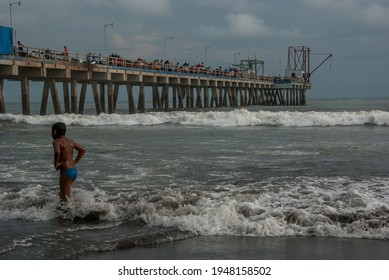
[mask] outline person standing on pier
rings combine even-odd
[[[60,191],[59,195],[61,202],[66,202],[71,196],[71,186],[78,174],[76,167],[77,164],[82,158],[85,153],[85,149],[80,145],[71,139],[65,137],[66,131],[66,125],[61,122],[56,122],[52,127],[51,134],[53,139],[54,157],[54,166],[56,170],[60,169],[60,174],[59,183]],[[73,155],[74,150],[78,151],[77,157],[73,161]]]
[[[25,53],[23,48],[24,46],[23,42],[22,44],[21,41],[19,41],[17,42],[18,50],[18,55],[22,57],[26,56],[26,53]]]
[[[67,46],[64,46],[64,49],[65,59],[68,60],[69,54],[69,52]]]

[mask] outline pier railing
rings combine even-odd
[[[139,58],[135,60],[126,59],[114,54],[107,57],[90,53],[85,54],[81,53],[71,52],[67,54],[63,51],[44,48],[38,48],[26,46],[16,46],[14,59],[31,60],[37,60],[45,62],[59,62],[80,63],[95,64],[128,69],[140,69],[148,71],[158,71],[173,72],[185,74],[190,74],[221,77],[265,81],[272,82],[278,78],[274,76],[258,75],[254,73],[249,73],[235,68],[223,70],[221,67],[214,69],[199,64],[195,65],[183,64],[174,64],[168,61],[162,62],[157,60],[150,62]]]

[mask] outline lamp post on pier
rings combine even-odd
[[[170,37],[166,37],[165,40],[165,62],[167,59],[167,53],[166,48],[167,50],[166,45],[167,47],[167,41],[168,39],[172,40],[173,38],[171,35]]]
[[[11,2],[10,5],[10,26],[13,27],[12,12],[12,5],[16,5],[21,6],[21,1],[17,2]]]
[[[104,28],[105,44],[105,60],[107,57],[107,27],[109,26],[113,27],[113,22],[112,22],[108,24],[106,24],[105,23]]]
[[[21,1],[17,1],[19,2],[12,2],[8,5],[10,5],[10,25],[12,29],[13,27],[12,11],[12,6],[15,5],[21,6]],[[13,37],[15,38],[14,43],[14,47],[16,44],[16,32],[17,31],[13,30],[13,35],[14,35]]]
[[[238,53],[234,53],[234,65],[236,65],[236,56],[241,54],[239,53],[241,52],[236,52]]]

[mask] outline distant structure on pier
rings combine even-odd
[[[120,87],[125,87],[128,100],[128,113],[133,114],[152,110],[157,111],[205,109],[224,107],[241,107],[257,105],[280,106],[297,106],[306,104],[306,91],[311,88],[310,77],[315,70],[333,55],[329,55],[322,63],[310,72],[310,49],[306,47],[288,47],[288,64],[284,77],[266,76],[264,72],[264,62],[256,59],[241,60],[238,67],[226,69],[216,69],[206,68],[202,65],[174,64],[168,61],[158,61],[150,62],[140,59],[134,61],[126,59],[116,55],[105,57],[88,54],[70,53],[66,54],[62,51],[24,46],[13,46],[11,28],[0,27],[0,113],[6,113],[6,108],[4,100],[4,86],[5,80],[15,80],[21,82],[21,99],[23,114],[30,115],[30,96],[29,85],[30,81],[37,81],[43,83],[40,114],[45,115],[47,111],[48,98],[50,93],[55,114],[69,113],[83,114],[88,86],[92,89],[96,113],[115,113]],[[151,87],[152,101],[152,108],[146,108],[146,87]],[[63,102],[60,102],[60,95],[57,87],[62,84]]]

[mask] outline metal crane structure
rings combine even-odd
[[[311,55],[311,51],[309,47],[303,46],[290,46],[288,49],[288,63],[287,68],[285,73],[286,77],[303,79],[305,82],[309,82],[309,80],[312,74],[329,59],[332,58],[332,54],[325,54],[326,58],[316,67],[311,71],[310,69]]]
[[[240,67],[240,71],[242,71],[246,73],[251,74],[259,75],[260,70],[261,72],[261,74],[264,75],[264,61],[255,59],[254,57],[254,59],[241,60],[239,65],[238,66]]]
[[[321,66],[328,60],[332,58],[332,54],[326,54],[326,58],[315,68],[310,72],[308,74],[308,80],[312,74]]]

